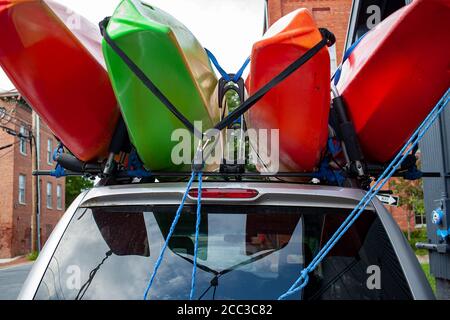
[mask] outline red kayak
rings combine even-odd
[[[448,32],[450,28],[450,1],[436,0],[417,0],[392,14],[363,37],[343,64],[337,87],[347,105],[350,116],[355,126],[366,160],[374,162],[385,163],[391,160],[408,139],[415,129],[420,124],[450,85],[450,44]]]
[[[287,171],[312,171],[317,168],[325,148],[328,134],[328,120],[330,104],[330,60],[327,48],[323,48],[318,54],[278,85],[273,88],[254,106],[248,111],[248,124],[250,128],[259,129],[279,129],[280,149],[280,170]],[[280,72],[323,39],[316,25],[310,12],[306,9],[299,9],[282,18],[270,27],[263,39],[255,43],[252,50],[250,75],[247,81],[247,86],[250,96],[254,93],[280,73]]]
[[[119,109],[104,65],[101,48],[101,38],[97,27],[59,4],[44,1],[28,0],[1,0],[0,5],[0,64],[17,89],[43,119],[53,132],[76,157],[85,162],[102,158],[107,154],[110,141],[119,116]]]

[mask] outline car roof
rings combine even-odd
[[[258,192],[257,196],[250,199],[214,199],[202,198],[202,203],[209,204],[252,205],[264,205],[318,207],[333,207],[353,209],[365,194],[361,189],[316,185],[310,185],[290,183],[260,182],[203,182],[202,189],[252,189]],[[88,191],[81,202],[79,207],[125,206],[136,205],[178,205],[186,189],[186,182],[168,183],[159,183],[118,185],[95,187]],[[189,195],[186,200],[186,205],[196,204],[197,199]],[[374,210],[372,205],[368,205],[368,210]],[[198,188],[195,182],[191,188]]]

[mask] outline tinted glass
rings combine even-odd
[[[199,244],[196,299],[275,299],[289,288],[302,269],[313,257],[346,217],[347,211],[342,209],[270,207],[204,206],[202,212]],[[40,299],[142,299],[154,265],[174,217],[176,207],[121,207],[112,208],[79,209],[75,214],[61,241],[44,275],[35,298]],[[380,222],[374,213],[366,211],[310,277],[310,281],[304,291],[295,295],[292,299],[408,299],[411,295],[396,256]],[[188,208],[183,212],[150,292],[149,299],[185,299],[189,296],[194,248],[195,207]],[[373,266],[379,267],[379,288],[367,285],[368,281],[373,284],[370,271]]]

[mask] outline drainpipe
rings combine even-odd
[[[34,178],[35,180],[35,210],[32,225],[36,229],[32,233],[32,251],[37,251],[39,254],[41,250],[41,237],[40,226],[41,192],[40,177],[36,175]],[[35,148],[34,166],[34,170],[39,171],[40,155],[40,118],[33,109],[32,113],[33,125],[33,130],[36,133],[32,133],[32,142]]]
[[[41,226],[40,220],[41,206],[41,188],[40,177],[36,175],[37,183],[37,208],[36,213],[37,219],[37,250],[39,254],[41,250],[41,230],[40,226]],[[36,149],[36,168],[39,172],[40,168],[39,166],[40,162],[40,149],[41,151],[40,144],[40,118],[35,112],[36,122],[36,145],[35,143]]]

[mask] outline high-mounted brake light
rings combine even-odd
[[[201,198],[226,199],[249,199],[254,198],[258,195],[258,191],[253,189],[249,189],[227,188],[203,188]],[[189,196],[196,198],[198,197],[198,189],[196,188],[189,191]]]

